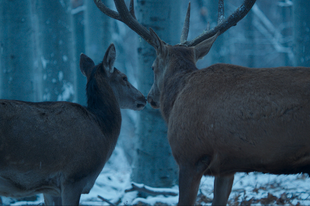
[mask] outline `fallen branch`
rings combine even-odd
[[[116,206],[116,205],[110,202],[110,201],[99,195],[97,197],[103,201],[108,203],[112,206]]]
[[[165,189],[152,188],[144,185],[142,184],[140,185],[133,183],[131,184],[132,188],[128,189],[125,190],[126,194],[128,192],[134,191],[143,192],[152,195],[156,196],[156,195],[173,196],[177,196],[178,194],[178,193],[171,191],[164,191]]]

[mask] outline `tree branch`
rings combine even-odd
[[[134,183],[131,184],[132,188],[124,190],[126,191],[124,192],[128,192],[135,191],[147,193],[151,195],[156,195],[173,196],[177,196],[178,194],[178,193],[171,191],[164,191],[164,188],[162,191],[161,189],[148,187],[142,184],[143,185],[138,185]]]
[[[103,201],[106,202],[112,206],[116,206],[116,205],[110,202],[110,201],[99,195],[97,197]]]

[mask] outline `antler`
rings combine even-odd
[[[244,0],[243,4],[232,14],[228,18],[225,22],[224,19],[224,0],[219,0],[218,25],[210,30],[206,31],[206,30],[200,35],[191,41],[187,41],[187,38],[189,30],[190,6],[190,2],[188,7],[184,25],[183,28],[181,38],[181,44],[188,46],[194,46],[207,39],[213,36],[219,32],[218,36],[223,33],[231,27],[234,26],[250,11],[256,0]],[[99,0],[94,0],[94,2],[101,11],[105,14],[111,17],[124,23],[154,47],[156,46],[150,33],[150,31],[138,22],[135,16],[133,0],[130,1],[130,6],[129,11],[126,6],[124,0],[114,0],[116,8],[118,12],[112,10],[107,7]]]
[[[101,0],[94,0],[94,2],[99,9],[105,14],[117,20],[121,21],[134,31],[144,39],[151,45],[154,46],[149,30],[140,24],[136,19],[134,9],[134,5],[133,0],[130,1],[130,9],[128,10],[124,1],[122,0],[114,0],[116,8],[118,12],[112,10],[103,4]]]
[[[231,27],[236,25],[251,9],[254,4],[255,4],[256,0],[244,0],[243,4],[232,14],[230,15],[226,21],[224,21],[224,5],[223,0],[219,0],[218,19],[218,25],[210,30],[206,31],[206,30],[200,35],[194,39],[190,41],[187,41],[183,39],[183,43],[181,40],[181,44],[184,45],[190,46],[194,46],[207,39],[215,35],[219,30],[219,35],[223,33]],[[182,36],[187,36],[187,34],[182,34]],[[188,21],[188,25],[189,25],[189,20],[185,20],[185,22]],[[187,23],[184,23],[184,25],[187,25]]]
[[[190,13],[190,1],[187,9],[187,11],[185,21],[183,26],[180,42],[181,44],[187,41],[187,39],[189,31],[189,27]]]

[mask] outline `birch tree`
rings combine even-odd
[[[310,1],[306,0],[294,0],[293,3],[293,25],[294,47],[294,56],[295,54],[294,62],[295,66],[310,66],[310,12],[309,14],[310,6]]]
[[[70,0],[52,1],[33,0],[35,8],[35,12],[37,29],[37,37],[38,57],[42,72],[43,100],[46,101],[76,101],[75,95],[76,85],[75,77],[76,73],[75,68],[73,45],[72,24],[70,5]]]
[[[0,67],[1,76],[0,74],[0,97],[6,99],[15,99],[27,101],[37,101],[41,98],[38,95],[40,86],[38,84],[40,77],[40,72],[35,62],[35,44],[34,31],[32,17],[32,13],[31,0],[13,1],[2,0],[0,3]]]
[[[147,184],[147,185],[157,187],[169,187],[175,184],[177,179],[177,167],[172,155],[170,147],[167,138],[167,128],[165,123],[161,116],[160,111],[153,109],[148,105],[143,111],[139,112],[139,116],[137,126],[137,138],[135,156],[133,164],[132,179],[135,182]],[[147,28],[152,27],[160,37],[169,44],[174,44],[179,43],[182,23],[185,17],[180,17],[181,6],[180,2],[172,0],[149,0],[151,1],[137,0],[136,13],[138,21]],[[139,71],[137,76],[139,90],[146,96],[153,83],[153,73],[151,66],[156,57],[155,50],[145,41],[139,37],[138,56]]]
[[[99,63],[102,59],[104,55],[105,51],[112,42],[112,22],[114,20],[102,13],[96,6],[92,0],[86,0],[84,3],[86,7],[84,18],[85,18],[85,53],[94,60],[95,63]],[[113,5],[113,1],[106,0],[101,1],[111,9]]]
[[[75,64],[76,76],[76,102],[82,105],[86,105],[86,95],[85,91],[86,79],[84,75],[80,72],[79,60],[80,56],[81,53],[85,53],[85,37],[84,33],[85,29],[84,22],[85,6],[83,0],[71,0],[71,8],[72,8],[71,12],[73,24],[72,25],[73,33],[74,55]]]

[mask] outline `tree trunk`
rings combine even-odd
[[[87,81],[85,76],[81,73],[79,63],[80,54],[85,53],[84,22],[85,7],[83,3],[83,0],[71,0],[72,13],[72,17],[73,25],[72,23],[73,31],[74,55],[75,62],[76,76],[76,97],[77,103],[81,104],[82,105],[86,105],[86,94],[85,90]]]
[[[43,100],[48,101],[76,101],[75,95],[76,85],[75,74],[76,76],[74,57],[73,44],[72,23],[70,9],[70,0],[54,1],[50,1],[34,0],[37,22],[38,36],[37,34],[38,42],[38,58],[41,64],[43,73]]]
[[[113,30],[112,25],[112,21],[116,21],[115,20],[102,13],[96,6],[92,0],[86,0],[84,3],[86,7],[85,13],[84,18],[85,16],[85,49],[86,55],[93,59],[96,64],[102,61],[105,52],[108,47],[112,42],[112,32]],[[112,8],[113,1],[108,0],[101,1],[110,8]],[[118,56],[118,51],[117,54]]]
[[[244,24],[244,28],[240,28],[244,34],[246,41],[245,39],[245,43],[243,46],[239,51],[246,51],[243,55],[245,56],[245,60],[247,60],[243,62],[242,66],[252,67],[252,68],[256,66],[255,62],[256,56],[256,51],[255,47],[256,47],[255,29],[253,23],[253,19],[254,17],[253,12],[250,11],[244,19],[243,18]]]
[[[31,0],[13,1],[2,0],[0,3],[0,48],[0,97],[6,99],[15,99],[27,101],[37,101],[41,98],[37,95],[39,88],[38,81],[40,78],[40,72],[36,66],[34,57],[35,53],[34,30],[32,22],[32,17]]]
[[[293,3],[294,3],[293,8],[293,25],[294,47],[295,60],[294,65],[296,66],[305,66],[309,67],[310,65],[310,12],[309,14],[310,6],[310,1],[308,0],[294,0]]]
[[[293,6],[285,0],[282,0],[278,2],[278,7],[281,15],[279,16],[281,17],[279,23],[280,25],[284,25],[282,27],[281,33],[283,36],[284,41],[283,44],[284,47],[288,47],[292,48],[292,42],[288,42],[287,39],[290,39],[292,36],[292,10]],[[284,66],[292,66],[293,64],[293,59],[290,57],[293,56],[288,53],[284,53],[282,54],[283,58]]]
[[[137,125],[137,137],[135,158],[133,164],[132,179],[134,182],[143,183],[150,186],[157,187],[170,187],[176,184],[177,176],[177,167],[172,155],[170,147],[167,138],[167,128],[165,123],[161,116],[160,111],[152,109],[148,104],[139,114]],[[149,0],[151,1],[137,0],[136,12],[138,21],[147,28],[152,27],[165,42],[171,44],[175,44],[180,41],[181,29],[182,24],[185,17],[180,17],[181,6],[180,2],[172,0]],[[139,37],[138,56],[139,67],[138,78],[138,89],[146,96],[153,83],[153,74],[151,66],[156,57],[155,49]]]

